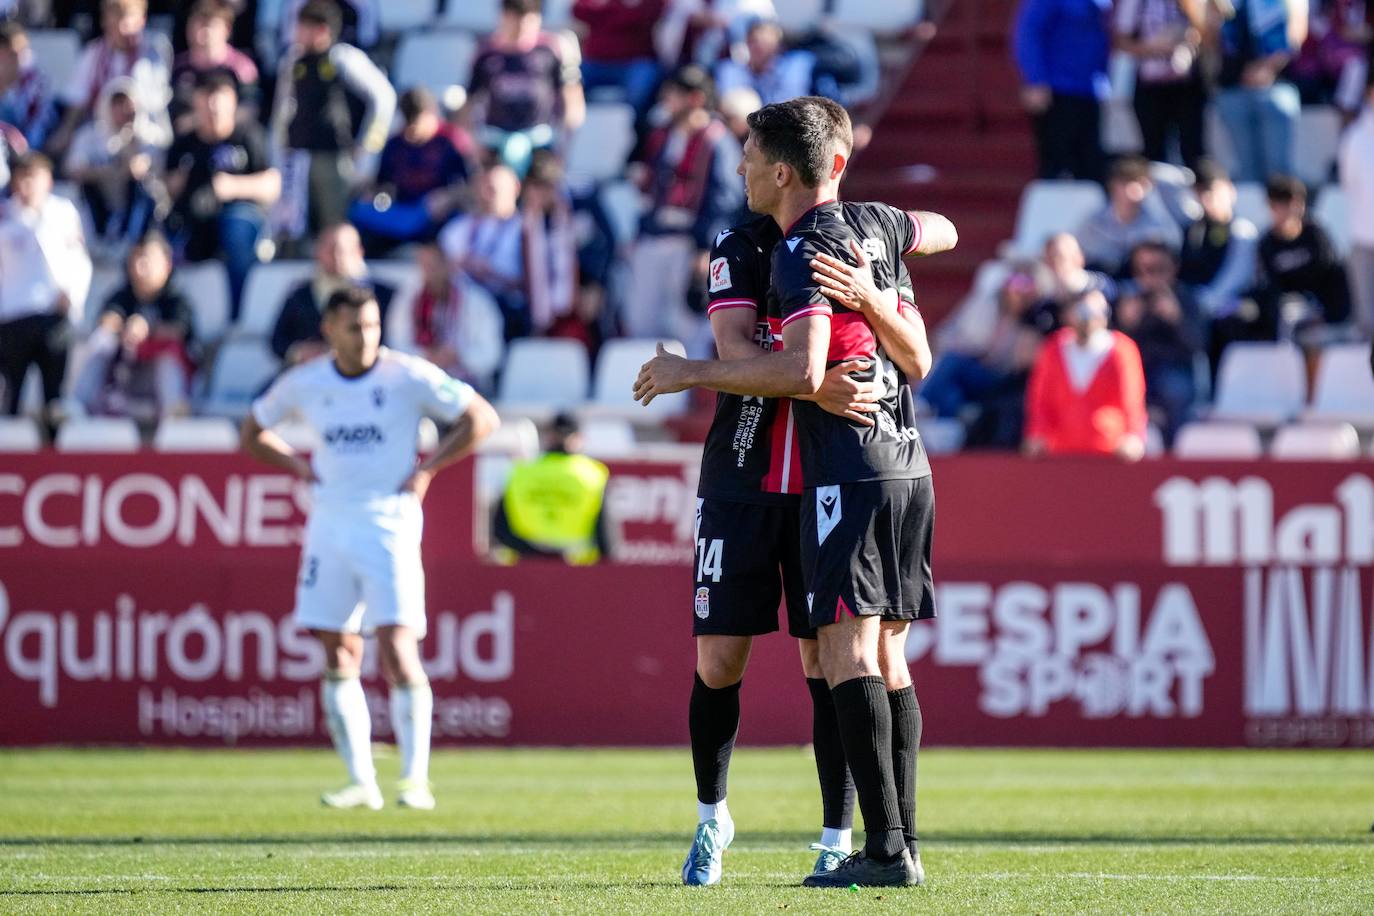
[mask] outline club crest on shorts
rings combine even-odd
[[[709,588],[705,587],[701,587],[696,590],[694,602],[694,608],[696,616],[701,619],[705,619],[709,616],[710,606]]]

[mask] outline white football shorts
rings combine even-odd
[[[351,509],[317,508],[307,522],[296,593],[295,623],[306,629],[351,633],[370,632],[381,626],[405,625],[423,637],[426,631],[424,576],[420,550],[423,522],[420,504],[413,494],[403,494],[383,502]]]

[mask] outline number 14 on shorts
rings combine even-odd
[[[723,539],[711,539],[699,538],[696,542],[696,582],[705,581],[709,575],[711,581],[716,583],[720,582],[722,574]]]

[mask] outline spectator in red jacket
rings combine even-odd
[[[1091,291],[1081,296],[1071,308],[1071,325],[1055,333],[1043,347],[1031,374],[1028,390],[1025,452],[1030,456],[1069,454],[1114,455],[1129,462],[1143,457],[1147,419],[1144,375],[1139,350],[1129,338],[1108,328],[1109,306],[1101,292]]]

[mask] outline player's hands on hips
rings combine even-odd
[[[871,427],[876,423],[866,414],[875,413],[880,409],[877,404],[876,384],[852,378],[850,372],[866,370],[870,364],[869,360],[860,358],[841,362],[828,370],[814,400],[824,410],[835,415],[844,417],[864,426]]]
[[[659,395],[683,391],[693,385],[689,375],[689,361],[668,351],[661,342],[657,346],[657,355],[642,366],[634,386],[633,395],[636,400],[647,406]]]
[[[315,484],[320,482],[309,460],[302,456],[298,455],[292,456],[292,466],[291,470],[298,479],[308,484]]]
[[[811,261],[812,279],[820,285],[819,291],[833,301],[855,311],[863,313],[871,313],[895,302],[895,296],[885,298],[883,291],[879,290],[874,281],[871,266],[860,245],[851,238],[850,247],[856,262],[853,266],[827,254],[820,254]]]
[[[401,493],[409,492],[414,494],[419,502],[423,502],[434,476],[433,472],[423,468],[417,468],[402,484],[400,488]]]

